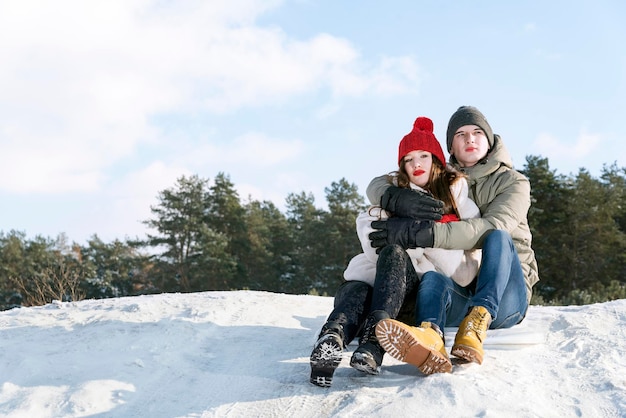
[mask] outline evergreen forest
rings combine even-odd
[[[369,206],[355,185],[342,178],[325,189],[326,209],[319,208],[311,192],[290,193],[286,198],[286,214],[270,201],[242,200],[227,174],[219,172],[212,181],[196,176],[180,177],[172,187],[158,193],[156,204],[151,207],[151,218],[144,221],[151,233],[143,237],[106,243],[93,234],[85,245],[74,244],[63,234],[53,238],[40,236],[30,237],[19,231],[0,231],[0,310],[21,306],[39,306],[56,300],[71,301],[170,292],[194,292],[216,290],[254,290],[298,294],[332,295],[343,280],[342,274],[349,260],[362,250],[355,231],[355,217]],[[626,298],[626,168],[606,164],[598,178],[582,168],[577,174],[564,175],[550,169],[547,158],[528,156],[522,171],[530,180],[533,192],[529,220],[541,280],[534,288],[532,304],[557,305],[577,305]]]

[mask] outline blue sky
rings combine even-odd
[[[444,143],[448,117],[461,105],[476,105],[503,138],[517,168],[523,168],[527,154],[548,157],[551,168],[562,174],[576,173],[582,166],[597,176],[605,163],[626,167],[626,152],[621,134],[626,105],[626,3],[620,0],[572,1],[479,2],[284,0],[221,0],[180,2],[143,0],[70,1],[0,0],[0,231],[22,230],[31,238],[37,235],[54,238],[61,233],[81,244],[95,233],[105,241],[145,235],[144,224],[159,191],[172,187],[180,176],[195,174],[211,180],[221,171],[229,175],[243,199],[271,200],[282,209],[288,193],[312,192],[319,207],[325,207],[324,189],[342,178],[356,184],[363,195],[370,178],[396,169],[398,143],[421,114],[434,120],[436,137]]]

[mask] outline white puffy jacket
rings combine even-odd
[[[470,284],[476,276],[480,267],[481,255],[481,250],[457,250],[433,248],[406,249],[419,277],[428,271],[437,271],[451,278],[457,283],[464,287]],[[344,272],[344,280],[350,280],[363,281],[373,286],[375,278],[378,255],[372,246],[368,235],[375,230],[371,226],[371,221],[389,218],[389,214],[378,206],[372,206],[365,212],[359,215],[356,220],[356,230],[364,252],[352,258]],[[477,206],[468,196],[468,184],[465,178],[460,178],[450,187],[457,206],[461,219],[475,218],[480,217],[480,212]],[[412,189],[424,190],[412,184]]]

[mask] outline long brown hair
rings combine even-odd
[[[434,198],[441,200],[444,204],[444,214],[456,214],[460,219],[460,215],[450,188],[458,180],[466,176],[462,173],[446,169],[441,161],[437,158],[433,156],[430,174],[428,184],[423,188],[431,193]],[[392,183],[394,176],[397,180],[398,187],[406,188],[410,188],[410,180],[406,168],[404,157],[399,164],[399,170],[390,174],[388,178]]]

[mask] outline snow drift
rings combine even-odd
[[[552,307],[532,306],[522,326],[535,339],[534,344],[514,347],[487,346],[483,365],[455,365],[453,373],[424,376],[417,369],[386,356],[380,376],[367,376],[349,367],[350,346],[329,389],[310,385],[308,358],[316,336],[332,307],[332,298],[245,291],[184,294],[170,294],[51,304],[41,307],[16,309],[0,313],[0,415],[4,417],[244,417],[253,416],[340,417],[453,416],[501,417],[506,416],[543,417],[581,416],[610,417],[626,416],[626,300],[583,306]]]

